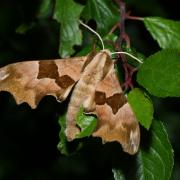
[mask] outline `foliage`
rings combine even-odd
[[[171,50],[162,50],[158,52],[147,58],[145,63],[143,64],[138,73],[137,79],[140,84],[147,89],[149,93],[156,96],[163,97],[171,96],[172,97],[176,97],[180,96],[180,86],[177,85],[180,84],[180,81],[178,77],[180,76],[180,60],[179,62],[180,55],[177,51]],[[157,84],[157,80],[158,78],[158,82]]]
[[[180,22],[178,21],[176,21],[165,19],[158,17],[148,17],[144,18],[144,23],[147,29],[151,34],[154,39],[157,40],[158,43],[160,47],[164,49],[167,48],[171,49],[175,49],[179,50],[180,48],[180,43],[179,45],[180,37],[180,33],[179,35],[180,27]]]
[[[83,107],[81,107],[77,115],[76,120],[77,125],[80,127],[81,131],[77,136],[77,138],[82,138],[88,136],[89,136],[93,133],[96,128],[97,124],[97,120],[96,117],[85,115],[84,112]]]
[[[65,0],[67,1],[61,0],[57,0],[54,12],[54,17],[60,24],[61,22],[60,31],[60,37],[61,45],[59,51],[62,57],[66,57],[70,54],[73,54],[74,52],[73,48],[71,48],[75,45],[80,45],[82,41],[82,38],[81,33],[79,28],[79,24],[78,19],[79,21],[80,14],[83,8],[82,6],[76,3],[72,0]]]
[[[118,14],[119,16],[118,9],[113,2],[112,4],[109,0],[90,0],[92,1],[87,1],[87,3],[83,10],[82,17],[87,21],[93,19],[97,24],[97,32],[98,32],[102,35],[106,35],[112,27],[118,20],[119,19]]]
[[[141,124],[143,126],[148,129],[150,128],[153,118],[153,114],[154,110],[153,109],[153,105],[148,96],[147,95],[137,88],[134,88],[128,95],[128,101],[131,105],[137,117],[137,118]]]
[[[170,179],[173,163],[173,151],[171,146],[169,142],[166,130],[163,125],[161,121],[154,120],[150,130],[150,134],[149,141],[151,142],[151,146],[147,147],[147,146],[141,148],[140,152],[138,153],[137,160],[138,168],[137,175],[138,179],[152,179],[156,180],[161,179]]]
[[[130,18],[137,20],[145,25],[139,27],[149,31],[153,39],[156,40],[159,47],[153,52],[148,49],[151,55],[145,58],[146,54],[140,50],[134,44],[130,46],[125,39],[126,43],[117,44],[117,39],[120,33],[118,28],[112,32],[111,29],[120,19],[119,8],[117,4],[108,0],[89,0],[85,1],[63,0],[42,0],[38,3],[35,3],[36,10],[34,14],[27,19],[17,23],[13,28],[6,25],[12,23],[14,17],[6,17],[6,23],[0,23],[0,34],[2,38],[0,45],[7,39],[8,46],[16,50],[11,52],[8,48],[0,52],[0,58],[6,60],[12,57],[25,58],[24,55],[28,58],[51,58],[58,57],[57,51],[60,57],[65,57],[88,54],[93,47],[94,39],[96,39],[97,49],[101,48],[96,36],[88,31],[89,30],[79,24],[79,20],[84,20],[86,24],[93,27],[101,36],[104,39],[105,47],[110,47],[111,51],[115,51],[117,46],[136,56],[140,59],[143,57],[143,64],[134,63],[132,58],[126,58],[131,67],[126,66],[122,60],[117,66],[117,70],[121,80],[123,79],[126,85],[133,85],[137,87],[128,93],[128,100],[132,107],[141,126],[142,132],[142,136],[140,149],[137,155],[132,159],[135,171],[132,170],[131,175],[132,179],[143,179],[154,180],[159,179],[166,180],[170,179],[173,165],[173,150],[170,144],[167,131],[162,122],[154,119],[161,119],[158,115],[156,107],[157,97],[180,97],[180,63],[179,59],[180,39],[180,22],[159,17],[146,17],[142,18],[136,17]],[[65,132],[65,121],[64,112],[60,114],[59,122],[61,130],[59,134],[60,140],[58,148],[62,154],[74,156],[87,148],[87,143],[92,140],[86,137],[91,135],[97,124],[95,117],[84,115],[82,108],[78,114],[76,120],[79,126],[83,131],[78,136],[75,142],[69,143],[66,139]],[[110,167],[113,174],[110,178],[114,177],[115,180],[128,179],[128,168],[133,168],[126,165],[122,168],[121,159],[116,158],[117,167]],[[40,32],[37,37],[41,36],[42,46],[37,48],[30,46],[31,33]],[[79,174],[87,172],[85,167],[77,161],[73,159],[75,157],[69,156],[68,158],[75,162],[71,168],[75,168]],[[133,71],[127,72],[133,68],[138,69],[137,76],[130,76]],[[0,171],[0,179],[7,179],[8,176],[6,170],[4,174]],[[125,158],[127,165],[130,161],[126,154],[122,153],[122,159]],[[93,165],[99,162],[98,155],[90,155],[95,158]],[[142,44],[147,40],[142,37],[136,40]],[[44,45],[44,37],[48,36],[47,45]],[[13,35],[9,39],[8,31],[13,31]],[[45,27],[45,35],[41,34],[42,27]],[[22,43],[23,38],[29,39],[27,43]],[[50,111],[45,101],[44,107],[48,110],[46,113]],[[99,142],[92,149],[98,150]],[[132,1],[127,1],[127,5],[133,5]],[[103,162],[105,162],[111,164],[111,158]],[[2,169],[12,168],[5,165]],[[63,167],[58,161],[57,167]],[[68,173],[63,172],[68,180]],[[109,150],[109,154],[113,154],[113,150]],[[91,150],[84,154],[91,154]],[[37,177],[45,178],[41,174]],[[87,158],[83,155],[82,161]],[[13,41],[17,41],[16,47]],[[83,169],[77,169],[78,165]],[[81,179],[87,179],[84,175]],[[152,13],[150,8],[148,13]],[[36,55],[37,50],[40,54]],[[49,49],[49,53],[46,57],[46,55]],[[131,30],[127,31],[131,34]],[[103,158],[107,158],[101,154]],[[33,179],[32,175],[29,179]],[[8,108],[7,112],[11,111]],[[4,15],[2,9],[1,13]],[[120,145],[118,147],[120,152]],[[55,114],[54,110],[51,111]]]

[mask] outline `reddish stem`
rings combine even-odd
[[[136,16],[126,15],[126,19],[136,20],[143,21],[144,18]]]
[[[116,41],[115,44],[116,51],[122,51],[121,47],[123,42],[127,43],[126,44],[126,47],[130,48],[130,39],[128,35],[126,34],[125,27],[125,21],[128,17],[128,19],[142,20],[143,19],[138,17],[132,16],[130,16],[130,13],[126,13],[126,5],[123,0],[115,0],[115,2],[119,5],[120,11],[120,18],[119,23],[115,24],[116,25],[112,28],[111,32],[115,30],[115,28],[119,27],[120,31],[119,36]],[[126,91],[129,88],[133,88],[133,86],[132,77],[134,73],[137,69],[132,66],[128,64],[126,56],[123,54],[119,54],[118,57],[123,63],[123,67],[125,72],[125,82],[123,86],[125,89]]]
[[[119,22],[117,23],[113,26],[108,34],[112,34],[117,28],[120,28],[120,26]]]

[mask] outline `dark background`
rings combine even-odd
[[[113,179],[111,167],[117,165],[117,160],[120,160],[122,166],[128,166],[129,162],[133,162],[134,157],[130,157],[121,151],[120,146],[115,143],[101,145],[100,140],[91,138],[85,139],[83,148],[75,155],[68,157],[61,155],[57,149],[57,145],[59,141],[59,132],[60,128],[58,122],[58,118],[64,108],[65,104],[59,104],[53,97],[45,97],[40,103],[37,109],[33,110],[26,104],[17,106],[13,98],[9,93],[1,92],[0,95],[0,180],[9,180],[13,179],[24,180],[31,180],[70,179],[74,178],[83,179]],[[0,0],[0,67],[13,62],[31,59],[48,59],[59,58],[58,52],[59,40],[59,24],[51,18],[42,19],[38,19],[36,15],[41,1],[39,0]],[[180,131],[180,98],[169,98],[163,99],[152,97],[155,108],[155,117],[163,121],[167,127],[169,136],[175,153],[175,164],[172,179],[179,179],[180,175],[180,145],[179,141]],[[149,1],[139,0],[127,0],[127,9],[131,10],[132,15],[141,16],[159,16],[175,20],[179,20],[180,16],[178,4],[178,0],[174,0],[170,1],[166,0],[153,0]],[[127,31],[131,39],[132,46],[136,47],[138,51],[143,53],[147,56],[159,50],[157,43],[151,38],[150,34],[146,31],[142,22],[132,21],[127,21]],[[22,23],[32,27],[24,34],[19,34],[15,31]],[[133,167],[132,163],[129,167]],[[130,169],[128,173],[131,173],[131,169]]]

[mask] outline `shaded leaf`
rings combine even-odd
[[[69,155],[67,144],[68,143],[67,140],[65,133],[66,124],[66,120],[65,115],[64,115],[60,117],[58,122],[61,128],[59,135],[60,139],[60,141],[57,146],[58,149],[61,153],[65,155]]]
[[[125,178],[121,170],[117,169],[112,169],[112,171],[114,175],[114,180],[125,180]]]
[[[142,147],[139,152],[137,157],[138,169],[137,175],[137,179],[147,180],[160,180],[158,179],[165,180],[169,180],[171,175],[173,164],[173,150],[169,141],[168,136],[166,130],[163,125],[161,121],[154,120],[150,129],[151,135],[150,139],[149,146],[145,148]]]
[[[149,97],[139,89],[138,88],[134,88],[128,95],[128,101],[130,104],[132,108],[135,113],[137,118],[141,125],[145,127],[147,129],[149,129],[152,122],[153,116],[154,111],[152,103]]]
[[[39,8],[37,15],[38,18],[46,18],[50,16],[52,12],[53,8],[53,1],[51,0],[42,0],[42,1]]]
[[[88,20],[93,19],[96,21],[97,25],[97,31],[102,35],[104,35],[108,33],[116,22],[118,22],[119,18],[119,14],[118,9],[112,1],[106,0],[88,0],[86,5],[83,11],[82,16],[84,18],[88,21]]]
[[[93,133],[96,128],[97,124],[97,120],[96,117],[95,117],[91,115],[85,115],[84,112],[83,107],[81,107],[77,115],[76,120],[77,125],[81,128],[81,132],[76,136],[76,138],[80,138],[89,136]]]
[[[112,33],[110,34],[108,34],[103,37],[103,43],[104,41],[105,49],[111,50],[110,51],[110,52],[114,52],[115,50],[115,49],[114,45],[116,40],[117,40],[118,36]],[[117,55],[112,55],[112,59],[117,57]]]
[[[80,50],[82,51],[80,51],[76,54],[77,58],[79,56],[87,56],[87,53],[88,55],[91,51],[92,53],[93,47],[92,49],[92,45],[86,45],[85,47]]]
[[[35,23],[36,22],[32,22],[28,24],[21,24],[21,25],[17,27],[16,32],[16,33],[21,34],[25,34],[27,31],[32,29],[33,27],[34,29]]]
[[[61,128],[59,135],[60,140],[57,146],[58,150],[62,153],[61,154],[67,155],[67,156],[71,155],[75,153],[80,149],[81,149],[82,145],[82,143],[78,143],[74,145],[72,141],[72,143],[67,141],[66,134],[65,135],[66,123],[66,118],[65,114],[59,118],[58,122]]]
[[[180,96],[180,54],[175,51],[171,50],[162,50],[147,58],[147,60],[143,64],[140,69],[137,75],[137,80],[139,84],[140,84],[147,89],[147,91],[153,95],[161,97],[168,97],[166,96],[176,97]]]
[[[158,17],[147,17],[145,18],[144,19],[144,23],[147,29],[155,40],[157,40],[158,43],[161,48],[167,48],[176,49],[180,49],[180,21],[176,21],[165,19]]]
[[[72,0],[56,0],[56,2],[54,14],[54,18],[61,24],[60,29],[60,39],[61,45],[60,43],[59,53],[61,56],[62,57],[67,57],[74,53],[73,45],[80,45],[82,41],[82,37],[81,32],[79,28],[79,19],[82,9],[83,11],[83,6],[77,3],[76,3]]]

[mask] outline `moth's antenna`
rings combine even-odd
[[[123,51],[121,52],[115,52],[111,53],[111,55],[118,54],[124,54],[129,56],[137,61],[142,64],[143,62],[141,60],[129,53]]]
[[[100,35],[90,27],[82,22],[83,21],[79,20],[79,23],[85,27],[97,36],[101,42],[103,51],[105,48],[104,49],[104,44],[102,39]],[[137,61],[142,64],[143,62],[139,59],[132,55],[126,52],[122,52],[124,51],[120,52],[115,52],[111,53],[111,55],[116,54],[125,54],[129,56]]]
[[[103,51],[105,48],[104,49],[104,44],[102,39],[100,35],[90,27],[82,22],[83,21],[79,20],[79,23],[88,29],[98,37],[101,42]]]

